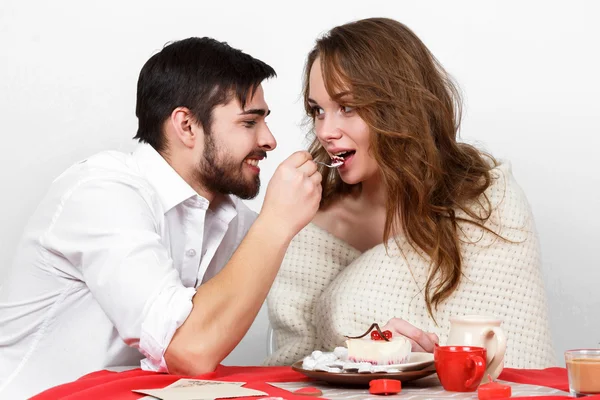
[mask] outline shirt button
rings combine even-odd
[[[197,254],[196,253],[195,249],[189,249],[186,253],[187,256],[189,257],[193,257]]]

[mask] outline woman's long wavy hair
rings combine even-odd
[[[370,153],[378,164],[387,191],[384,243],[398,231],[403,232],[413,247],[421,249],[431,260],[431,267],[424,292],[428,313],[434,320],[433,309],[450,296],[460,283],[462,263],[458,233],[460,221],[482,226],[491,214],[491,204],[484,193],[491,183],[490,170],[497,164],[493,157],[467,144],[457,142],[461,113],[461,100],[457,88],[440,64],[416,35],[404,25],[394,20],[383,18],[370,18],[338,26],[319,39],[308,57],[305,68],[304,103],[307,114],[314,119],[309,101],[309,78],[312,65],[319,58],[326,89],[331,98],[342,105],[355,107],[358,114],[370,127]],[[321,166],[323,191],[322,208],[344,195],[360,189],[360,185],[349,185],[343,182],[338,174]],[[328,162],[330,157],[315,136],[309,148],[314,160]],[[455,210],[463,210],[469,218],[461,218],[456,215]],[[480,206],[477,211],[467,206],[474,203]]]

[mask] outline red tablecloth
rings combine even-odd
[[[73,382],[58,386],[50,389],[33,397],[32,400],[94,400],[98,399],[131,400],[138,399],[143,396],[132,392],[132,389],[141,389],[162,388],[184,377],[143,371],[137,369],[129,371],[119,372],[99,371],[85,376]],[[242,367],[220,366],[214,372],[193,378],[199,379],[247,382],[246,387],[263,391],[271,396],[294,400],[307,400],[307,396],[299,396],[285,390],[266,384],[266,382],[278,382],[309,381],[305,376],[294,371],[289,367]],[[568,392],[568,383],[565,368],[550,368],[542,370],[534,370],[512,369],[506,368],[498,379],[513,382],[539,385],[559,389]],[[571,399],[566,392],[564,396],[543,396],[535,397],[536,400],[563,400]],[[600,395],[586,397],[586,400],[600,400]],[[259,400],[259,396],[246,399]]]

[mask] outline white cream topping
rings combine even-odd
[[[348,361],[348,349],[344,347],[336,347],[333,352],[314,351],[303,359],[302,368],[306,370],[322,371],[332,373],[352,372],[367,373],[387,372],[389,373],[398,372],[401,370],[385,365],[375,365],[365,362],[354,362]]]

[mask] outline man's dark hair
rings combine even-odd
[[[244,109],[247,100],[253,96],[256,89],[266,79],[276,76],[274,69],[265,63],[222,42],[207,37],[201,38],[193,37],[167,44],[161,51],[150,58],[143,67],[138,78],[136,113],[138,120],[138,129],[135,138],[142,142],[146,142],[159,152],[165,150],[166,145],[163,132],[163,124],[176,107],[186,107],[190,109],[195,119],[206,131],[210,131],[212,110],[218,105],[227,104],[235,95]]]

